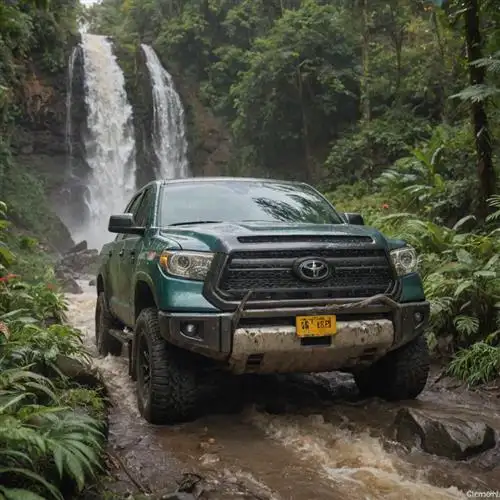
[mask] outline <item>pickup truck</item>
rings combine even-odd
[[[361,394],[395,400],[415,399],[425,387],[429,371],[429,353],[424,333],[430,312],[418,271],[418,258],[414,249],[403,241],[386,237],[375,229],[365,227],[361,214],[339,213],[325,197],[308,184],[265,179],[221,177],[152,181],[135,193],[123,214],[111,215],[108,230],[117,235],[115,240],[104,245],[100,253],[95,320],[96,345],[100,355],[121,355],[124,345],[128,350],[129,375],[136,381],[138,407],[144,419],[154,424],[171,424],[194,418],[217,379],[248,373],[314,373],[340,370],[352,373]]]

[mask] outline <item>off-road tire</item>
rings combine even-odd
[[[377,396],[389,401],[407,400],[414,399],[422,392],[425,387],[428,377],[430,365],[430,357],[427,342],[425,336],[421,335],[394,351],[389,352],[386,356],[376,362],[368,368],[354,374],[355,381],[362,396],[370,397]]]
[[[108,332],[111,329],[121,329],[121,325],[111,314],[107,305],[104,293],[100,292],[96,303],[95,320],[95,341],[98,353],[103,356],[110,354],[114,356],[120,356],[122,352],[122,343]]]
[[[147,308],[141,312],[136,322],[135,331],[137,348],[135,365],[138,408],[142,416],[149,422],[153,424],[174,424],[187,421],[195,418],[201,403],[203,388],[203,381],[198,378],[199,371],[194,357],[189,353],[169,344],[161,337],[157,312],[155,308]],[[149,355],[149,386],[145,386],[141,351],[146,348]]]

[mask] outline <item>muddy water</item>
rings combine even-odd
[[[392,440],[391,425],[400,406],[376,400],[358,401],[352,379],[346,375],[271,377],[249,379],[237,393],[225,395],[242,403],[237,411],[210,414],[194,422],[171,427],[151,426],[141,419],[136,408],[135,387],[128,377],[126,357],[109,357],[102,359],[95,357],[95,364],[102,370],[112,401],[110,420],[110,462],[117,480],[111,488],[122,495],[175,490],[180,482],[194,482],[203,477],[197,487],[205,492],[203,498],[224,499],[259,499],[308,500],[413,499],[418,500],[467,498],[467,491],[500,491],[500,467],[480,462],[460,463],[430,456],[417,450],[408,453]],[[445,415],[461,415],[472,420],[480,418],[500,430],[500,400],[467,391],[451,391],[431,381],[420,398],[406,405]],[[71,321],[84,332],[86,345],[94,355],[94,323],[95,289],[83,282],[84,294],[69,296]]]

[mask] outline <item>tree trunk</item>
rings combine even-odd
[[[361,0],[362,45],[362,61],[363,73],[361,81],[361,105],[362,119],[365,121],[371,121],[371,115],[370,83],[369,81],[370,75],[370,64],[369,45],[370,41],[369,24],[369,9],[368,4],[369,0]]]
[[[479,216],[486,217],[490,211],[487,201],[496,191],[496,174],[493,166],[491,138],[488,127],[488,119],[484,102],[471,102],[472,122],[474,133],[477,157],[477,173],[480,187],[479,212]],[[482,50],[480,29],[478,0],[466,0],[467,11],[465,13],[465,22],[467,53],[467,57],[469,64],[469,79],[471,85],[479,85],[484,84],[486,71],[484,67],[478,67],[470,64],[472,62],[482,57]]]
[[[315,172],[313,166],[311,162],[311,157],[309,141],[309,133],[307,120],[307,116],[304,103],[303,90],[303,84],[301,71],[299,66],[297,69],[297,76],[298,90],[301,109],[302,118],[303,134],[304,148],[305,158],[305,166],[310,180],[313,181],[315,177]]]
[[[400,91],[402,75],[402,46],[403,40],[402,42],[403,35],[396,35],[394,43],[395,43],[396,59],[396,68],[397,72],[396,79],[396,94],[399,100],[400,95]]]

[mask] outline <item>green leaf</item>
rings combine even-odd
[[[27,469],[17,468],[4,468],[0,468],[0,474],[15,474],[23,476],[36,482],[45,487],[54,499],[59,500],[64,500],[62,495],[55,486],[51,484],[45,479],[40,475],[34,472]]]
[[[474,282],[471,280],[466,280],[462,282],[457,286],[457,287],[454,294],[455,297],[459,297],[461,295],[466,291],[467,291],[474,286]]]
[[[472,221],[476,221],[476,217],[473,215],[467,215],[456,222],[452,229],[455,231],[458,231],[463,225],[472,220]]]
[[[7,488],[0,485],[0,491],[4,496],[5,500],[46,500],[45,498],[31,491],[25,489],[11,488]]]
[[[484,270],[475,271],[473,275],[477,277],[491,278],[495,278],[497,277],[497,273],[494,271]]]
[[[469,101],[475,103],[482,102],[499,94],[500,94],[500,88],[495,87],[490,85],[482,84],[476,84],[466,88],[462,91],[449,97],[452,99],[459,99],[463,101]]]

